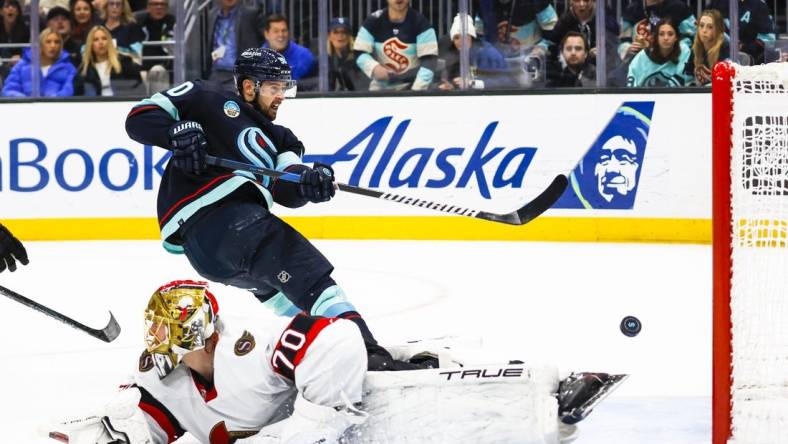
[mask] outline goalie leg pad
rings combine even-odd
[[[398,372],[367,372],[364,390],[364,408],[369,414],[369,420],[346,437],[349,443],[356,444],[375,442],[420,443],[447,443],[512,442],[532,444],[559,444],[557,402],[554,395],[558,387],[558,370],[552,366],[499,365],[495,366],[472,366]]]

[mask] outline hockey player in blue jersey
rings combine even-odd
[[[431,86],[436,68],[438,52],[438,45],[436,33],[424,16],[409,6],[409,0],[388,0],[388,7],[374,12],[365,20],[356,37],[353,48],[356,53],[357,64],[361,71],[371,79],[370,90],[404,89],[425,90]]]
[[[333,171],[329,165],[316,164],[312,167],[302,164],[304,146],[288,128],[273,123],[285,98],[294,95],[296,86],[289,66],[282,55],[269,48],[248,48],[238,58],[235,65],[236,94],[224,91],[218,84],[197,80],[184,83],[141,102],[127,116],[126,129],[132,140],[172,150],[172,156],[163,175],[158,197],[158,219],[165,248],[171,252],[184,254],[198,273],[209,280],[246,289],[277,314],[291,316],[302,311],[313,316],[340,317],[352,320],[359,326],[368,349],[370,369],[411,369],[413,364],[393,360],[390,354],[377,344],[365,322],[330,275],[334,267],[305,237],[271,212],[274,202],[292,208],[329,201],[335,194]],[[279,181],[267,177],[257,178],[248,173],[207,166],[207,154],[300,175],[300,183]]]

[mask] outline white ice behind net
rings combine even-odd
[[[733,349],[732,419],[733,429],[731,444],[774,444],[788,439],[788,63],[751,67],[737,67],[733,85],[733,148],[731,154],[732,262],[731,300]]]

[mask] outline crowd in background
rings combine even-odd
[[[389,0],[360,23],[352,23],[350,17],[330,16],[327,41],[319,42],[305,31],[312,23],[291,26],[281,1],[214,0],[206,17],[203,76],[233,88],[233,66],[240,52],[247,47],[266,46],[280,52],[288,61],[302,91],[318,90],[320,45],[325,45],[328,91],[438,90],[549,87],[588,87],[597,85],[597,60],[604,51],[607,86],[651,87],[668,86],[708,86],[715,62],[731,58],[728,0],[705,0],[703,12],[697,18],[685,0],[632,0],[625,4],[618,20],[614,11],[607,7],[604,27],[605,49],[597,48],[596,0],[566,0],[561,15],[550,0],[473,0],[471,16],[455,16],[445,35],[438,35],[435,25],[407,0]],[[173,41],[176,21],[169,0],[40,0],[40,31],[38,35],[41,96],[88,96],[141,95],[167,88],[173,79]],[[0,46],[0,79],[3,96],[29,96],[33,86],[29,0],[0,0],[0,44],[21,44],[29,47]],[[739,7],[738,63],[750,65],[785,60],[777,40],[774,11],[762,0],[740,0]],[[462,55],[467,53],[468,75],[461,76]]]

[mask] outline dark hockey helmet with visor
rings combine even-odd
[[[242,83],[244,79],[250,79],[255,81],[255,92],[259,94],[263,82],[269,81],[274,82],[284,82],[284,87],[282,91],[285,97],[295,97],[296,93],[296,81],[292,79],[292,71],[287,61],[283,55],[269,48],[248,48],[242,52],[236,61],[234,71],[236,84],[240,93],[242,89]]]

